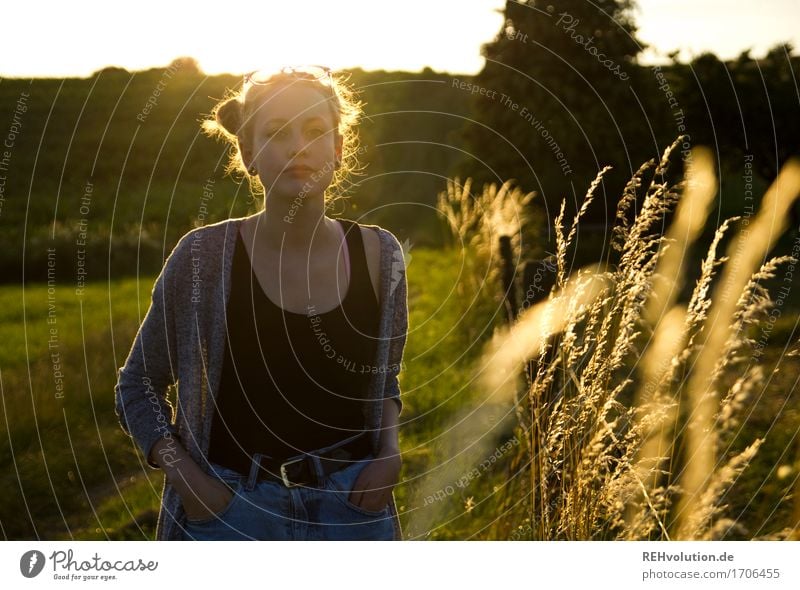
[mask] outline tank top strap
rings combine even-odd
[[[351,288],[355,289],[353,301],[357,301],[362,304],[371,301],[377,302],[370,278],[368,266],[361,230],[358,223],[351,220],[339,218],[345,229],[345,237],[350,260],[350,278]]]
[[[351,277],[351,265],[348,242],[345,238],[345,232],[342,223],[336,223],[337,227],[340,233],[341,238],[341,242],[342,248],[344,252],[344,258],[346,270],[346,275],[348,283],[349,284]]]

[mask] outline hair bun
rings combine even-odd
[[[220,105],[216,111],[216,120],[229,134],[236,135],[241,127],[242,121],[242,104],[235,98],[230,98]]]

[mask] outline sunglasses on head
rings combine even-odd
[[[277,75],[285,74],[301,80],[308,80],[321,82],[334,94],[332,79],[332,69],[326,66],[316,65],[303,65],[301,66],[285,66],[278,69],[263,69],[253,71],[244,75],[244,83],[259,86],[267,85],[271,83],[271,79]]]

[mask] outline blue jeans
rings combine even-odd
[[[211,473],[229,486],[235,492],[228,505],[215,515],[201,520],[184,519],[183,540],[394,540],[394,526],[388,503],[382,510],[374,511],[355,506],[347,498],[360,472],[374,457],[370,453],[365,458],[323,477],[317,457],[312,460],[318,476],[322,477],[322,484],[318,487],[302,485],[287,487],[281,482],[270,480],[257,481],[258,468],[255,460],[248,476],[210,461]]]

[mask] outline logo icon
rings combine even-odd
[[[45,563],[45,558],[44,554],[37,550],[30,550],[23,554],[20,560],[20,570],[23,576],[27,578],[32,578],[37,576],[43,570]]]
[[[401,243],[401,250],[395,250],[393,254],[390,291],[390,295],[392,294],[402,278],[402,274],[407,268],[412,258],[410,251],[413,245],[407,238]]]

